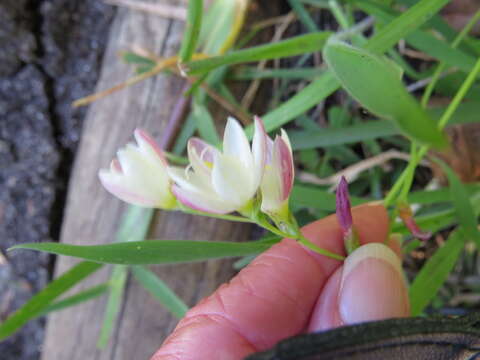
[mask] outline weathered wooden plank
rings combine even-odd
[[[182,81],[173,77],[158,76],[110,96],[93,104],[88,113],[70,184],[67,206],[62,230],[61,241],[76,244],[95,244],[111,242],[125,205],[108,194],[101,187],[97,177],[98,169],[108,165],[117,148],[129,140],[135,127],[139,126],[148,130],[159,140],[176,99],[181,93]],[[51,315],[48,322],[46,338],[42,356],[43,360],[110,359],[123,360],[148,359],[177,322],[136,283],[129,279],[125,303],[117,329],[107,348],[101,351],[96,348],[96,342],[100,331],[106,299],[103,298]],[[174,55],[178,48],[183,28],[183,23],[146,14],[119,9],[111,30],[110,40],[98,89],[102,90],[127,79],[132,73],[118,60],[117,52],[128,48],[133,44],[143,47],[163,56]],[[170,238],[238,241],[248,236],[248,227],[230,223],[180,214],[159,212],[156,216],[151,233],[158,238]],[[155,267],[155,271],[189,304],[194,304],[231,276],[230,262],[219,261],[200,264]],[[84,283],[82,288],[107,280],[110,270],[106,268]],[[57,261],[56,274],[63,272],[75,263],[74,259],[62,257]]]

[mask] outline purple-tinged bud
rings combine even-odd
[[[433,233],[421,230],[413,217],[413,213],[409,205],[405,203],[400,203],[397,208],[398,208],[399,217],[405,225],[409,230],[413,236],[421,240],[428,240],[431,236]]]
[[[342,227],[344,244],[348,254],[354,251],[360,245],[358,237],[353,227],[353,223],[351,211],[351,206],[349,197],[348,186],[346,179],[342,176],[336,192],[336,213],[337,219],[341,228]]]
[[[348,184],[344,176],[342,176],[336,192],[336,215],[341,228],[345,233],[350,231],[353,223],[352,219],[351,210],[351,206],[349,196],[348,188]]]

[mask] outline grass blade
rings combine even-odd
[[[294,150],[318,148],[319,147],[328,147],[364,141],[378,138],[382,138],[399,134],[398,130],[391,122],[383,120],[374,120],[340,128],[327,128],[316,131],[315,130],[303,131],[292,131],[288,133]]]
[[[437,158],[435,160],[441,167],[448,179],[449,183],[451,200],[455,208],[455,209],[461,229],[470,240],[475,242],[478,248],[480,248],[480,232],[478,231],[477,218],[473,209],[467,190],[455,173],[445,162]]]
[[[331,34],[330,32],[318,32],[295,37],[270,44],[262,45],[231,52],[221,56],[216,56],[205,59],[188,62],[185,65],[186,71],[188,75],[197,75],[214,69],[224,65],[229,65],[247,62],[252,62],[261,60],[282,58],[321,50],[326,41]]]
[[[146,268],[140,266],[136,266],[132,268],[134,276],[143,287],[151,293],[153,297],[169,310],[176,318],[182,318],[188,310],[187,305],[154,273]]]
[[[102,327],[99,338],[97,342],[97,347],[102,349],[107,345],[114,327],[117,321],[117,318],[121,308],[128,271],[128,267],[122,266],[115,266],[113,269],[110,281],[110,291],[105,313]]]
[[[243,256],[264,251],[274,244],[274,241],[257,241],[244,243],[176,240],[151,240],[145,241],[99,245],[88,245],[82,246],[57,243],[33,243],[16,245],[10,249],[26,249],[37,250],[56,254],[76,257],[103,263],[107,263],[127,265],[138,265],[157,264],[178,263],[209,260],[208,259]]]
[[[0,341],[16,332],[21,327],[30,320],[40,315],[55,299],[81,281],[102,267],[102,264],[83,261],[76,265],[48,284],[45,288],[35,295],[24,305],[5,320],[0,326]]]
[[[81,291],[74,295],[68,297],[64,299],[58,301],[45,308],[41,315],[71,307],[95,298],[105,293],[109,289],[109,285],[106,283],[100,285],[89,288],[85,290]]]
[[[421,314],[424,309],[436,295],[438,291],[441,287],[452,270],[464,246],[464,240],[459,231],[455,231],[450,234],[448,239],[445,243],[426,263],[416,277],[410,288],[409,294],[410,296],[412,316],[417,316]]]
[[[179,54],[180,60],[183,63],[189,61],[195,51],[200,32],[202,19],[203,7],[203,0],[189,0],[188,5],[186,27],[183,38]]]

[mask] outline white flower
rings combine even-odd
[[[266,213],[273,216],[277,215],[285,218],[288,214],[288,199],[293,186],[294,176],[294,168],[292,150],[288,136],[282,128],[280,137],[278,134],[273,142],[269,137],[267,143],[267,153],[265,170],[261,186],[262,201],[261,210]]]
[[[176,184],[172,187],[172,191],[180,202],[187,206],[197,210],[213,213],[223,214],[243,209],[250,204],[258,189],[262,179],[266,156],[266,135],[261,119],[255,118],[255,133],[251,147],[241,126],[235,119],[229,118],[225,129],[223,143],[223,153],[197,138],[190,139],[187,148],[190,165],[185,169],[173,167],[168,168],[169,174]]]
[[[137,145],[130,143],[117,152],[117,158],[112,160],[109,170],[103,168],[99,172],[99,177],[103,185],[108,191],[122,200],[132,204],[149,207],[168,209],[175,207],[176,201],[170,190],[171,183],[167,173],[167,162],[161,150],[152,138],[144,130],[136,129],[134,135]]]

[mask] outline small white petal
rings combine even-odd
[[[223,154],[238,158],[244,165],[248,169],[253,169],[253,159],[251,150],[250,145],[242,127],[238,122],[238,121],[231,117],[229,117],[227,123],[224,134],[223,147]]]
[[[174,182],[180,186],[181,188],[189,191],[196,192],[212,191],[210,183],[210,178],[202,179],[202,176],[195,173],[179,167],[168,167],[167,170],[168,174]]]
[[[137,128],[134,132],[134,136],[138,144],[139,150],[149,159],[154,162],[161,161],[165,167],[167,166],[167,162],[161,149],[152,137],[145,131]]]
[[[256,190],[253,183],[253,176],[238,158],[232,156],[220,155],[215,159],[212,174],[212,181],[213,187],[220,198],[227,202],[235,204],[237,209],[243,206],[246,202],[252,198]]]
[[[133,204],[146,207],[155,207],[157,204],[157,200],[153,198],[144,196],[144,194],[137,193],[127,185],[122,177],[116,174],[112,173],[107,170],[101,169],[98,174],[101,182],[105,189],[115,196],[124,201]]]
[[[183,204],[193,209],[205,212],[221,214],[225,214],[234,211],[235,209],[234,205],[226,202],[219,198],[215,194],[209,193],[204,193],[192,192],[188,190],[181,188],[178,186],[173,186],[172,189],[173,192],[179,201]]]

